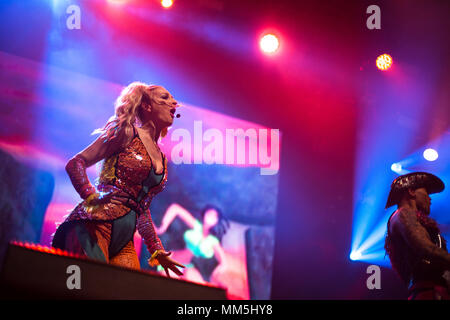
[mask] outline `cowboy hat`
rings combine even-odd
[[[408,189],[412,189],[425,188],[429,194],[442,192],[444,190],[445,186],[442,180],[436,176],[432,174],[424,172],[414,172],[397,177],[392,183],[390,191],[386,205],[386,209],[400,202],[403,192]]]

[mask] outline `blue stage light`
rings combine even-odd
[[[402,170],[402,165],[399,163],[394,163],[391,165],[391,169],[392,171],[397,173],[400,174]]]
[[[437,160],[439,156],[437,151],[431,148],[427,148],[423,153],[423,157],[428,161],[433,161]]]
[[[359,260],[362,256],[361,252],[359,251],[354,251],[356,252],[351,252],[350,257],[351,260],[356,261],[354,260]]]

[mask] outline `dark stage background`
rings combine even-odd
[[[394,174],[379,164],[378,157],[389,163],[399,160],[437,138],[449,136],[449,51],[448,32],[450,26],[448,1],[178,1],[170,13],[161,13],[158,2],[135,1],[132,11],[113,10],[103,1],[78,1],[88,22],[79,31],[64,30],[64,19],[56,18],[49,1],[3,1],[0,6],[1,33],[0,38],[1,64],[10,64],[11,58],[58,68],[97,79],[114,92],[134,80],[161,83],[180,101],[271,128],[277,128],[283,133],[278,180],[275,235],[271,291],[271,299],[405,299],[406,291],[388,264],[381,263],[381,290],[368,290],[366,269],[372,262],[349,260],[355,226],[365,228],[364,216],[355,224],[356,203],[359,196],[354,187],[371,183],[370,179],[361,181],[361,172],[381,169],[386,180],[377,193],[378,201],[383,202]],[[99,119],[86,124],[85,128],[75,133],[70,130],[70,123],[51,110],[41,113],[39,107],[54,99],[63,102],[76,120],[79,115],[64,92],[48,95],[51,89],[32,86],[28,77],[37,77],[24,72],[12,81],[5,72],[0,79],[2,108],[0,136],[3,149],[17,154],[17,145],[37,145],[56,154],[55,163],[64,162],[90,142],[89,133],[102,124],[110,114],[98,111]],[[254,37],[266,29],[275,29],[284,40],[279,56],[267,57],[259,53]],[[404,91],[398,93],[374,65],[375,57],[388,51],[398,62],[400,72],[393,81]],[[381,6],[382,30],[368,30],[366,9],[371,3]],[[113,96],[102,96],[102,92],[91,91],[92,100],[84,104],[105,105],[104,110],[112,110]],[[448,206],[438,206],[442,223],[449,225]],[[14,194],[2,197],[2,201],[23,201]],[[64,127],[52,130],[52,121],[63,122]],[[74,81],[82,87],[82,76],[76,79],[66,79],[67,83]],[[420,100],[422,113],[410,104]],[[416,98],[417,88],[425,88],[427,92]],[[384,138],[374,142],[371,134],[382,134]],[[368,124],[368,118],[389,119]],[[361,160],[362,149],[368,150],[368,157]],[[143,7],[148,9],[149,15],[138,14]],[[60,34],[51,36],[53,28],[59,28]],[[8,179],[9,172],[3,171],[1,180]],[[2,210],[2,230],[7,217]],[[441,172],[448,176],[448,163]],[[41,135],[36,134],[45,126],[49,126]],[[28,179],[18,171],[18,179]],[[16,75],[23,71],[18,63]]]

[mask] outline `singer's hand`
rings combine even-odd
[[[184,274],[177,267],[184,268],[186,267],[180,263],[177,262],[169,257],[170,254],[171,256],[171,252],[162,252],[162,253],[158,255],[156,259],[157,259],[160,264],[164,269],[166,273],[167,277],[171,278],[170,277],[169,273],[169,269],[173,271],[176,274],[180,276]]]

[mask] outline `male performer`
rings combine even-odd
[[[409,287],[409,300],[431,300],[450,299],[449,279],[450,269],[450,255],[447,250],[445,239],[440,235],[440,231],[436,221],[429,217],[431,201],[429,194],[438,193],[444,190],[444,184],[441,179],[429,173],[421,172],[415,172],[400,176],[393,181],[387,202],[386,209],[396,204],[399,208],[392,214],[388,222],[385,248],[394,269]]]

